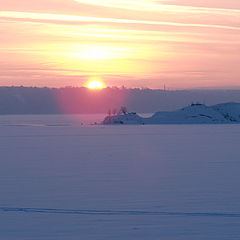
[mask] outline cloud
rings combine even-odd
[[[91,17],[71,15],[55,14],[40,13],[22,12],[2,11],[0,14],[0,19],[7,20],[20,20],[28,22],[29,21],[46,21],[50,23],[65,23],[63,22],[80,23],[84,22],[91,23],[107,23],[133,24],[156,25],[163,25],[179,27],[189,27],[210,28],[216,28],[234,30],[240,30],[240,27],[236,26],[221,25],[213,24],[186,23],[175,22],[165,21],[140,20],[127,19],[109,18]]]
[[[154,12],[165,11],[186,12],[193,13],[193,12],[198,13],[223,14],[240,13],[240,9],[233,8],[229,8],[229,4],[226,0],[224,5],[215,4],[219,2],[219,1],[209,5],[208,1],[202,1],[196,4],[196,1],[190,0],[185,0],[180,1],[172,0],[171,1],[167,0],[158,1],[150,0],[114,0],[116,1],[108,0],[74,0],[77,2],[83,4],[98,6],[102,6],[110,8],[116,8],[132,10],[137,11],[150,11]],[[237,1],[232,0],[232,5],[233,3]],[[236,5],[240,8],[240,4]]]
[[[166,4],[170,4],[184,6],[204,7],[207,8],[219,8],[226,9],[239,10],[240,8],[240,1],[232,0],[210,0],[212,1],[206,0],[197,1],[191,0],[166,0],[165,2]],[[161,1],[157,1],[155,2],[162,3],[162,1]]]

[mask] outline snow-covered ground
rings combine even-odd
[[[80,125],[87,122],[86,117],[56,116],[0,116],[0,240],[11,240],[142,240],[240,240],[240,192],[239,188],[240,178],[240,125],[120,125],[108,126]],[[93,115],[90,122],[94,120]]]
[[[157,112],[151,116],[143,117],[135,113],[128,113],[113,115],[108,116],[104,118],[103,124],[211,124],[240,123],[240,103],[229,102],[231,103],[218,104],[211,106],[207,106],[203,104],[192,104],[186,107],[173,111],[163,111]]]

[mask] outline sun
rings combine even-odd
[[[104,85],[101,81],[97,80],[93,80],[91,81],[87,84],[87,88],[92,89],[103,89],[104,87]]]

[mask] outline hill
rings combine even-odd
[[[141,117],[135,113],[130,113],[120,114],[112,116],[108,116],[104,119],[103,124],[213,124],[240,123],[240,103],[225,103],[211,106],[207,106],[203,104],[192,104],[184,108],[178,110],[172,111],[163,111],[157,112],[150,117],[147,118]]]

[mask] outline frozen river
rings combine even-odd
[[[97,116],[38,116],[0,116],[0,239],[9,240],[121,240],[240,240],[240,125],[192,125],[114,126],[88,125],[103,117]]]

